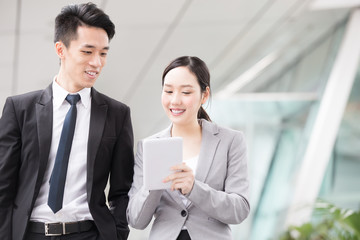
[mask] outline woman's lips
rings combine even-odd
[[[170,109],[170,110],[172,114],[177,116],[180,115],[186,111],[183,109]]]

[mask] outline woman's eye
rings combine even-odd
[[[164,92],[168,93],[169,94],[173,93],[172,92],[172,91],[165,90]]]
[[[184,92],[182,93],[186,95],[191,94],[191,92]]]
[[[81,51],[86,54],[91,54],[93,52],[89,51]]]

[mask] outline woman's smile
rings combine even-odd
[[[170,110],[173,115],[177,116],[182,115],[185,111],[185,109],[171,108]]]

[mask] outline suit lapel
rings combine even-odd
[[[201,148],[199,156],[198,165],[197,164],[195,179],[201,182],[205,183],[212,164],[214,159],[218,144],[219,144],[220,140],[216,135],[218,132],[217,126],[215,124],[208,122],[204,120],[201,120],[202,130],[202,139]],[[188,209],[193,206],[193,205],[192,201],[187,207]]]
[[[39,145],[39,161],[40,159],[39,167],[39,171],[36,185],[36,189],[40,189],[42,181],[47,165],[50,149],[52,137],[53,113],[52,90],[52,83],[50,86],[43,91],[40,97],[39,102],[36,103],[36,114],[37,130]]]
[[[196,171],[196,175],[195,178],[200,181],[202,182],[206,182],[206,179],[214,158],[218,144],[219,144],[220,140],[216,135],[218,132],[218,130],[215,124],[202,120],[201,125],[202,123],[202,140],[198,163]]]
[[[93,179],[94,170],[94,166],[95,160],[100,143],[104,128],[107,114],[108,106],[103,99],[99,93],[92,87],[91,95],[92,97],[91,102],[91,106],[90,125],[88,142],[87,169],[87,183],[88,201],[90,201]]]

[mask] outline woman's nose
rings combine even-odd
[[[174,93],[172,98],[171,101],[172,104],[180,104],[181,102],[181,98],[180,94],[176,93]]]

